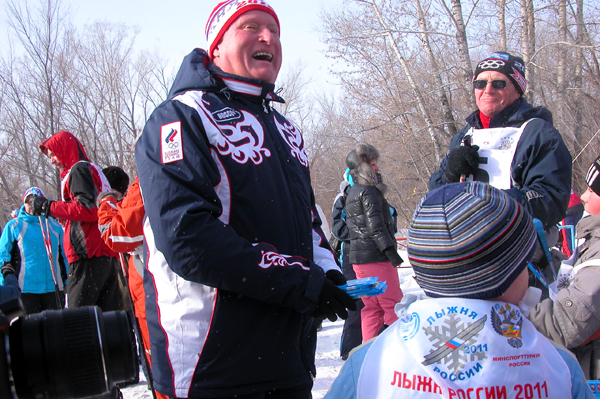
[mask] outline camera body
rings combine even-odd
[[[126,312],[120,311],[102,312],[97,306],[92,306],[58,310],[49,310],[35,314],[23,316],[22,306],[19,299],[0,304],[0,398],[37,399],[74,399],[105,394],[117,384],[132,380],[139,372],[137,351],[132,322]]]

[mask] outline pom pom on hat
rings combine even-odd
[[[407,245],[409,259],[414,271],[416,280],[429,297],[456,297],[480,299],[494,299],[504,294],[526,266],[535,251],[537,236],[531,217],[518,203],[502,191],[481,182],[465,182],[445,185],[427,194],[416,208],[409,230]]]
[[[502,51],[498,51],[493,53],[479,62],[474,73],[473,80],[476,80],[479,74],[484,71],[491,70],[500,72],[507,76],[512,82],[520,93],[523,96],[527,86],[527,82],[525,78],[525,64],[522,58]]]
[[[586,182],[590,188],[598,195],[600,195],[600,157],[598,157],[592,164],[588,170],[586,177]]]
[[[233,22],[241,15],[246,12],[254,10],[264,11],[272,15],[279,26],[279,20],[273,8],[263,0],[228,0],[218,4],[212,12],[207,22],[205,29],[206,39],[209,45],[208,52],[209,58],[212,58],[212,54],[214,49],[218,44],[224,34]]]

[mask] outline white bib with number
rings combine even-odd
[[[499,189],[508,189],[512,187],[511,172],[511,166],[517,145],[525,127],[533,118],[524,123],[519,127],[508,127],[481,129],[476,129],[472,128],[465,136],[471,136],[471,144],[479,146],[478,154],[480,159],[479,170],[474,179],[491,185]],[[472,176],[467,180],[474,180]]]

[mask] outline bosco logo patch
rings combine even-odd
[[[183,159],[182,135],[181,132],[181,121],[171,123],[161,126],[161,145],[162,163],[165,164],[181,160]]]
[[[236,120],[241,118],[241,116],[240,112],[229,107],[222,109],[218,111],[213,112],[212,114],[214,118],[217,122]]]

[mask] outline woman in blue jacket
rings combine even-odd
[[[27,200],[32,196],[44,197],[42,190],[36,187],[32,187],[25,192],[23,198],[24,204],[20,209],[17,217],[8,222],[0,238],[0,261],[2,265],[11,264],[17,272],[16,275],[22,292],[21,297],[26,314],[36,313],[50,309],[59,309],[64,307],[64,283],[66,279],[68,266],[62,245],[63,239],[63,230],[59,223],[53,218],[47,218],[48,224],[45,218],[31,215],[31,210]],[[51,243],[53,268],[55,268],[56,283],[60,292],[61,304],[57,303],[54,280],[47,251],[42,233],[42,227],[49,228],[47,236]],[[41,220],[43,226],[39,225]]]

